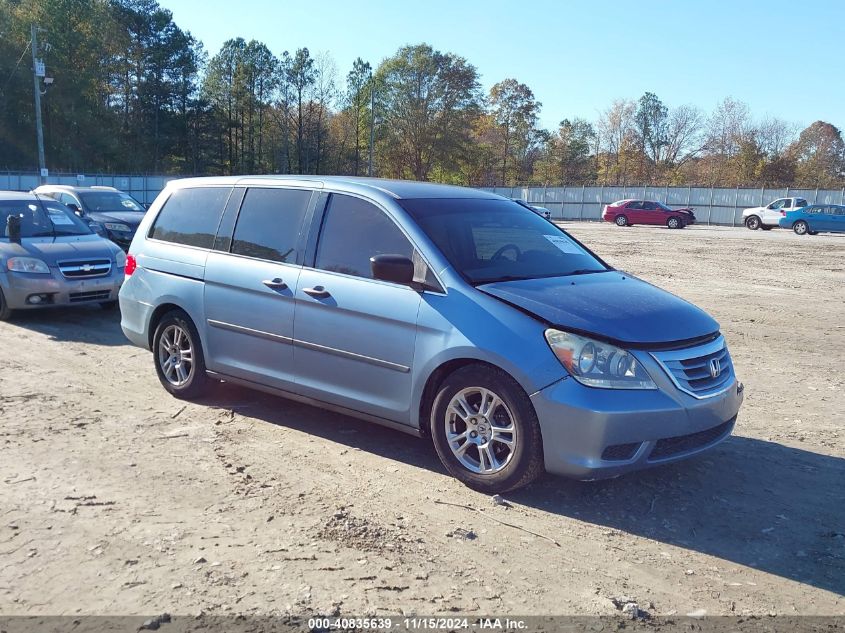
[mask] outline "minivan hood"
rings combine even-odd
[[[145,213],[143,212],[125,211],[112,211],[102,212],[91,212],[86,216],[90,219],[99,222],[119,222],[127,224],[132,228],[136,228],[144,217]]]
[[[58,261],[77,259],[114,259],[116,247],[110,242],[95,235],[86,235],[82,236],[63,236],[55,238],[44,237],[34,238],[23,238],[20,244],[0,240],[0,255],[6,258],[18,256],[34,257],[42,260],[49,266],[55,267]]]
[[[553,326],[566,330],[583,333],[624,344],[645,346],[672,343],[704,337],[718,332],[719,324],[703,310],[670,293],[622,272],[611,271],[592,274],[490,283],[477,286],[482,291],[532,314]]]

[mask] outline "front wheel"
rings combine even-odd
[[[799,220],[793,224],[793,228],[794,232],[798,235],[804,235],[808,233],[809,229],[808,225],[804,220]]]
[[[747,228],[751,230],[755,230],[759,229],[761,225],[761,221],[759,217],[755,215],[751,215],[746,219],[745,224]]]
[[[615,224],[618,226],[623,227],[627,225],[628,225],[628,220],[626,216],[624,215],[620,215],[615,218]]]
[[[680,219],[676,217],[670,217],[667,221],[667,227],[670,229],[678,229],[682,227],[682,223]]]
[[[177,398],[192,399],[200,397],[206,390],[210,381],[206,374],[206,367],[198,333],[194,325],[186,313],[181,310],[173,310],[165,315],[158,324],[153,339],[153,351],[156,369],[160,382],[165,389]]]
[[[13,313],[5,299],[2,290],[0,290],[0,321],[5,321],[10,319]]]
[[[544,472],[541,431],[532,405],[524,391],[511,377],[501,370],[481,365],[470,365],[455,371],[441,385],[432,407],[430,429],[434,445],[440,460],[449,473],[473,489],[490,494],[506,492],[527,485]]]

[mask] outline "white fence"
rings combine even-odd
[[[78,186],[112,186],[129,193],[142,203],[152,202],[168,181],[172,180],[176,177],[148,175],[121,175],[83,174],[81,179],[79,174],[50,174],[46,179],[45,184],[56,184]],[[35,172],[0,172],[0,190],[27,191],[33,189],[41,184],[39,175]]]
[[[538,187],[488,188],[484,189],[511,198],[518,198],[549,209],[554,219],[600,221],[603,205],[627,198],[659,201],[674,207],[694,207],[698,224],[740,225],[742,221],[742,210],[749,207],[761,206],[781,197],[803,197],[811,203],[828,204],[845,204],[845,190],[799,189],[673,187],[572,186],[568,187]],[[51,174],[47,179],[47,183],[85,186],[100,185],[112,186],[131,194],[140,201],[146,203],[152,202],[156,196],[174,176],[142,175],[84,174],[81,180],[78,174]],[[33,172],[0,172],[0,190],[28,191],[39,185],[39,175]]]
[[[519,198],[532,204],[548,208],[554,219],[600,221],[603,205],[625,199],[652,200],[662,202],[672,207],[694,207],[698,224],[740,225],[742,221],[742,212],[745,208],[765,205],[778,198],[789,197],[804,197],[809,203],[830,204],[845,204],[845,189],[830,190],[816,189],[798,189],[671,187],[576,186],[568,187],[542,187],[484,188],[489,191],[511,198]]]

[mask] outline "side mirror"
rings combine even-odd
[[[9,241],[20,243],[21,239],[21,218],[16,215],[12,214],[7,217],[5,234],[11,240]]]
[[[374,256],[370,258],[371,268],[372,274],[374,279],[409,285],[413,282],[414,272],[414,265],[411,259],[400,255],[395,255],[386,254]]]

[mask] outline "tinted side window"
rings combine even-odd
[[[360,199],[345,195],[333,194],[323,222],[316,255],[316,268],[367,278],[372,278],[370,258],[381,254],[393,254],[413,258],[413,246],[392,220],[376,206]]]
[[[203,248],[211,248],[214,242],[216,232],[223,208],[231,189],[227,187],[206,187],[202,188],[177,189],[168,199],[157,217],[149,235],[150,238]]]
[[[280,262],[293,263],[299,262],[297,249],[301,227],[311,196],[310,190],[249,188],[247,192],[236,224],[232,244],[231,253]]]

